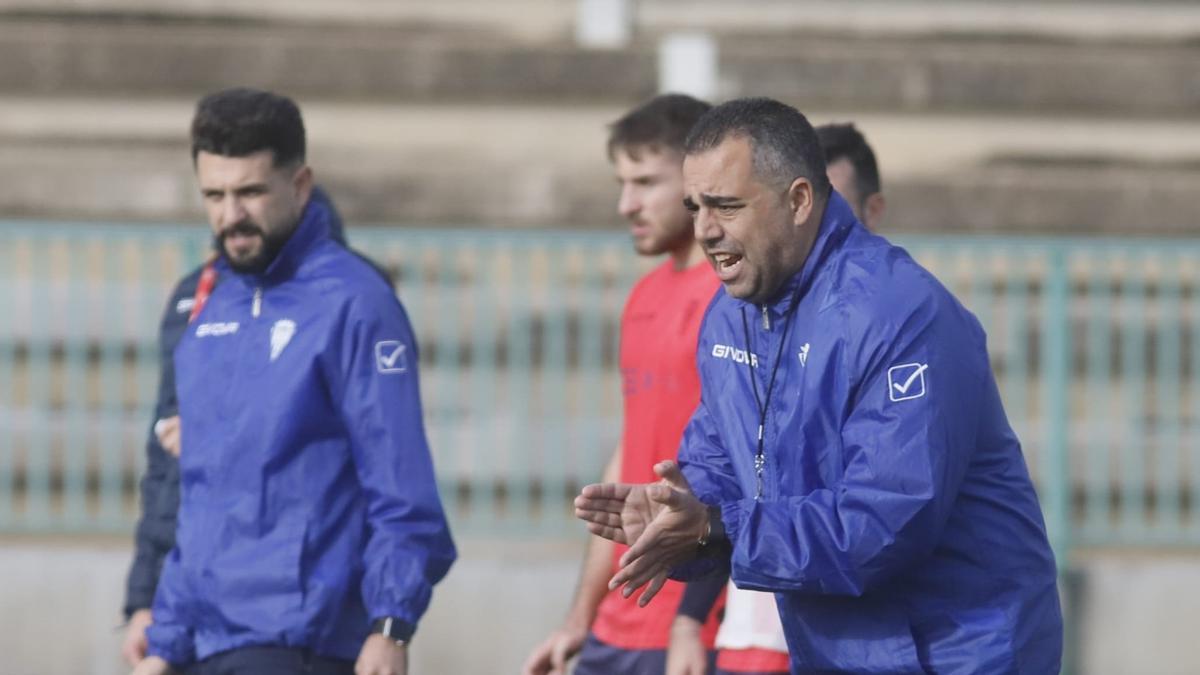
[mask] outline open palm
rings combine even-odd
[[[623,544],[632,545],[641,535],[649,524],[665,506],[649,498],[648,485],[634,484],[598,484],[585,486],[575,501],[576,516],[587,522],[588,529],[594,534]]]

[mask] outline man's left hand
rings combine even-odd
[[[355,665],[355,675],[407,675],[407,646],[398,644],[382,634],[372,634],[365,641]]]

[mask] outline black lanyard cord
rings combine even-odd
[[[750,374],[755,401],[759,414],[759,421],[757,433],[757,448],[754,462],[756,478],[756,501],[762,498],[764,485],[765,454],[764,450],[766,421],[768,416],[769,406],[780,364],[783,350],[786,344],[794,313],[798,305],[800,293],[799,288],[794,295],[788,309],[784,315],[784,327],[773,365],[765,396],[765,401],[760,398],[754,366],[752,364]],[[750,343],[750,333],[744,307],[741,313],[746,348],[752,356],[754,351]]]

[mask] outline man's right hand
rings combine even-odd
[[[522,675],[566,675],[566,663],[581,650],[587,635],[587,629],[565,625],[555,631],[544,641],[531,652],[522,669]]]
[[[160,444],[167,453],[178,459],[181,451],[181,432],[180,417],[177,415],[160,419],[154,424],[154,432]]]
[[[586,485],[574,502],[576,517],[587,522],[590,533],[621,544],[632,545],[638,540],[644,530],[665,506],[652,499],[650,490],[655,484],[635,484],[608,483]]]
[[[160,657],[155,656],[151,656],[143,659],[132,671],[131,675],[173,675],[176,671],[173,670],[169,663]]]
[[[147,646],[146,630],[152,623],[151,609],[138,609],[130,615],[122,645],[121,652],[122,656],[130,666],[137,666],[145,657]]]

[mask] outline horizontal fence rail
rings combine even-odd
[[[1058,550],[1075,545],[1200,546],[1196,499],[1200,469],[1200,243],[1122,239],[1055,239],[945,236],[897,238],[977,315],[988,333],[990,354],[1010,419],[1022,440]],[[617,354],[618,319],[627,291],[653,261],[639,260],[622,233],[366,228],[351,232],[352,245],[391,271],[418,334],[427,425],[444,498],[459,531],[546,533],[580,532],[571,517],[570,500],[581,485],[596,479],[619,437],[621,418]],[[157,322],[173,283],[200,260],[208,244],[200,226],[136,227],[0,222],[0,532],[128,532],[137,513],[137,488],[158,380]]]

